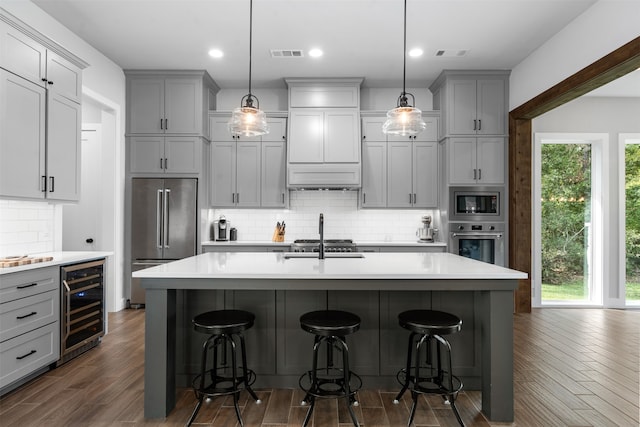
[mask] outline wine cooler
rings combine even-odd
[[[61,356],[56,365],[60,365],[82,353],[98,345],[105,331],[104,272],[105,259],[70,265],[61,267],[61,300],[62,304],[61,317]]]

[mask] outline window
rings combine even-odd
[[[640,135],[620,134],[620,144],[622,156],[620,164],[625,166],[620,168],[621,182],[620,188],[621,214],[620,222],[622,231],[620,240],[621,248],[620,276],[622,284],[621,288],[625,290],[625,301],[627,306],[640,306]]]

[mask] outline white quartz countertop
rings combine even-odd
[[[90,251],[63,251],[59,252],[52,252],[29,254],[26,256],[33,257],[53,257],[52,261],[29,264],[14,267],[0,268],[0,275],[8,274],[18,272],[54,266],[60,266],[98,259],[105,258],[114,254],[112,252]]]
[[[394,241],[357,241],[355,245],[365,247],[408,247],[435,246],[442,247],[447,245],[443,242]],[[289,247],[293,242],[250,241],[249,241],[204,241],[201,246],[236,246],[240,247],[249,246],[249,247],[254,246],[259,247],[263,246],[268,247]]]
[[[481,280],[486,279],[514,280],[528,278],[526,273],[489,264],[447,253],[366,253],[360,258],[340,257],[321,260],[314,258],[287,258],[288,253],[262,253],[219,252],[206,253],[135,272],[132,276],[144,279],[271,279],[282,281],[288,279],[323,280],[330,279],[373,279],[390,280],[421,279],[425,280],[442,279]],[[143,280],[143,287],[154,287],[151,281]]]

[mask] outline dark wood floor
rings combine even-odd
[[[459,397],[457,405],[467,426],[499,426],[510,425],[540,427],[556,426],[639,427],[640,311],[585,309],[535,309],[533,314],[516,314],[514,331],[515,424],[489,423],[479,411],[481,396],[477,391],[465,391]],[[99,346],[68,363],[39,377],[0,399],[0,426],[157,426],[185,425],[195,402],[193,393],[186,389],[180,390],[176,408],[166,420],[143,420],[143,358],[144,310],[127,310],[109,315],[110,332]],[[306,410],[299,405],[302,395],[297,389],[258,390],[263,403],[258,405],[242,397],[245,426],[271,427],[300,426]],[[366,390],[359,393],[360,406],[355,409],[362,426],[405,426],[408,413],[407,401],[393,406],[394,390]],[[415,421],[415,426],[457,426],[451,411],[438,397],[421,400]],[[202,409],[194,425],[235,426],[236,422],[232,403],[221,398],[213,400]],[[314,427],[351,425],[345,407],[329,400],[318,403],[314,418]]]

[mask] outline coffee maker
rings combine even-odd
[[[219,219],[214,221],[213,228],[213,234],[214,232],[213,240],[218,241],[228,241],[230,233],[231,226],[229,221],[227,221],[224,215],[220,215]]]
[[[432,217],[427,215],[422,217],[423,226],[417,229],[416,235],[419,239],[418,242],[433,242],[435,239],[435,235],[438,230],[431,227]]]

